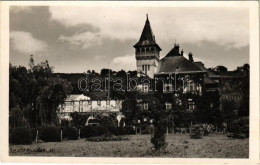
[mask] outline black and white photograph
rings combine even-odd
[[[9,20],[8,51],[8,86],[7,107],[5,118],[8,141],[7,153],[9,157],[45,157],[49,158],[53,157],[144,158],[213,158],[249,160],[250,156],[251,139],[255,139],[251,129],[252,113],[259,116],[258,101],[259,90],[255,91],[256,108],[252,109],[252,77],[251,68],[257,68],[249,61],[260,58],[252,49],[252,25],[250,7],[244,5],[208,6],[188,6],[160,5],[151,5],[147,2],[140,5],[102,5],[98,3],[91,5],[10,5],[8,10]]]

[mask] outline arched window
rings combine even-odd
[[[140,52],[140,49],[138,48],[137,47],[136,52]]]
[[[155,51],[154,46],[153,48],[152,46],[151,51]]]
[[[145,49],[143,48],[142,47],[141,52],[145,52]]]
[[[146,52],[149,52],[149,48],[146,48]]]

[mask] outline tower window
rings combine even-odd
[[[146,52],[149,52],[149,48],[146,48]]]
[[[154,46],[153,48],[152,46],[151,51],[155,51]]]
[[[145,52],[145,49],[143,48],[141,48],[141,52]]]

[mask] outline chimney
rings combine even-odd
[[[192,53],[190,51],[188,55],[189,57],[189,61],[194,62]]]
[[[174,44],[174,47],[177,51],[179,55],[179,44]]]
[[[181,53],[181,55],[182,57],[184,52],[182,48]]]

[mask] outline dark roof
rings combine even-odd
[[[202,70],[206,72],[207,72],[208,76],[211,78],[219,78],[219,75],[217,75],[212,72],[206,68],[205,68],[203,63],[201,62],[194,62],[194,64]]]
[[[153,34],[150,24],[150,22],[148,18],[148,15],[147,17],[147,21],[146,19],[145,25],[143,29],[142,33],[139,40],[134,46],[134,47],[147,46],[155,46],[159,48],[160,51],[162,49],[156,44],[155,37]]]
[[[166,56],[159,61],[159,70],[158,74],[171,73],[201,73],[206,72],[202,70],[190,61],[188,60],[184,57],[178,52],[178,49],[173,48]]]
[[[208,77],[204,77],[204,84],[217,84],[219,83],[213,80]]]

